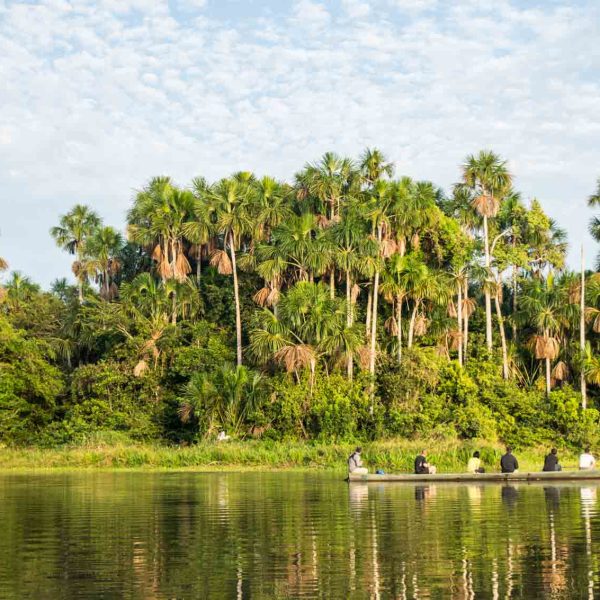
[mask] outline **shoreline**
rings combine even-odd
[[[188,446],[172,446],[148,443],[144,444],[134,442],[115,444],[96,443],[52,448],[28,447],[0,447],[0,474],[75,472],[232,472],[345,472],[347,458],[357,444],[349,443],[262,441],[250,441],[204,442]],[[363,444],[363,461],[372,473],[381,468],[387,473],[412,473],[414,458],[422,448],[428,448],[430,463],[437,465],[439,473],[465,473],[467,460],[475,449],[481,452],[483,466],[490,472],[497,470],[504,446],[485,441],[448,439],[444,440],[419,440],[391,439]],[[522,471],[541,471],[544,455],[550,450],[545,447],[520,448],[515,451]],[[563,449],[558,453],[564,470],[577,469],[577,455],[573,450]]]

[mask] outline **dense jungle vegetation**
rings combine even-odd
[[[72,255],[75,286],[60,278],[46,292],[20,272],[8,272],[9,257],[0,260],[4,272],[0,290],[0,437],[6,443],[51,445],[85,442],[91,435],[120,433],[131,440],[188,443],[210,439],[223,429],[233,438],[302,439],[343,442],[394,437],[482,438],[524,446],[553,441],[574,445],[597,440],[600,391],[600,275],[594,272],[574,273],[565,268],[567,243],[564,231],[546,215],[539,200],[523,201],[504,160],[486,150],[465,159],[460,180],[448,194],[431,182],[395,176],[393,167],[377,149],[367,149],[357,161],[328,153],[296,174],[292,184],[242,171],[214,183],[198,177],[182,188],[167,177],[155,177],[136,193],[127,214],[126,234],[103,222],[91,206],[78,205],[58,219],[50,233],[60,248]],[[600,238],[600,220],[594,219],[590,230]],[[589,200],[590,205],[600,204],[600,188]]]

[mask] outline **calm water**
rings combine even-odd
[[[331,598],[599,598],[600,524],[596,485],[452,485],[346,484],[331,476],[296,474],[187,474],[102,473],[88,474],[0,476],[0,598],[51,598]]]

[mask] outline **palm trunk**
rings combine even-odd
[[[373,294],[372,305],[371,336],[370,353],[369,370],[372,377],[375,373],[376,336],[377,332],[377,321],[378,299],[379,275],[379,269],[377,269],[374,277]]]
[[[77,251],[77,261],[79,264],[80,273],[77,277],[78,285],[78,294],[79,304],[82,305],[84,301],[83,290],[83,282],[81,270],[83,268],[81,256]]]
[[[486,319],[486,344],[489,351],[492,351],[493,346],[492,329],[492,320],[491,297],[490,291],[488,285],[484,285]],[[484,242],[485,256],[486,278],[486,284],[490,274],[490,266],[491,264],[489,247],[488,228],[488,223],[487,216],[484,215],[483,219],[484,225]]]
[[[331,269],[329,280],[330,279],[329,285],[330,289],[330,298],[333,299],[335,298],[335,270],[333,266]]]
[[[236,345],[237,365],[242,366],[242,334],[241,317],[239,293],[239,289],[234,241],[233,233],[231,231],[229,237],[231,259],[232,263],[232,269],[234,288],[235,311],[236,315]]]
[[[347,312],[347,320],[346,324],[348,328],[352,326],[353,317],[352,312],[352,307],[351,288],[352,284],[351,279],[350,272],[348,269],[346,272],[346,290]],[[353,377],[353,355],[351,350],[349,350],[347,358],[347,374],[348,380],[352,381]]]
[[[199,245],[198,246],[196,257],[197,262],[196,265],[196,276],[198,288],[200,286],[201,278],[201,263],[202,247],[203,246]]]
[[[499,294],[497,292],[495,295],[495,304],[501,340],[502,355],[503,363],[503,377],[506,381],[509,377],[507,346],[504,325],[499,298]]]
[[[396,318],[398,331],[397,335],[398,351],[398,363],[401,364],[402,360],[402,307],[403,299],[401,295],[398,295],[396,299]]]
[[[415,300],[415,303],[412,312],[409,327],[407,347],[412,349],[414,334],[414,330],[419,303],[419,300]]]
[[[551,362],[549,358],[545,359],[546,381],[546,396],[549,397],[551,389]]]
[[[176,293],[174,290],[172,297],[172,308],[171,323],[176,326],[177,320],[177,302]]]
[[[581,249],[581,269],[580,302],[580,340],[581,362],[580,385],[582,400],[582,407],[585,411],[587,407],[587,394],[585,374],[584,370],[585,348],[586,341],[585,338],[585,270],[584,249],[582,244]]]
[[[457,293],[458,291],[457,300],[457,322],[458,344],[458,361],[460,366],[463,367],[463,357],[462,334],[462,327],[463,323],[462,312],[462,283],[459,279]]]
[[[367,302],[366,315],[366,336],[368,340],[370,336],[370,332],[372,305],[372,287],[369,287],[368,292]]]
[[[467,302],[468,300],[468,280],[465,276],[464,287],[464,296],[466,308],[464,312],[464,319],[463,344],[463,362],[466,363],[468,359],[468,345],[469,323],[469,310]]]

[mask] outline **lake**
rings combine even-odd
[[[0,599],[123,598],[147,599],[224,598],[587,598],[600,597],[598,570],[600,559],[600,525],[596,484],[547,485],[347,484],[335,475],[319,473],[114,473],[0,475]]]

